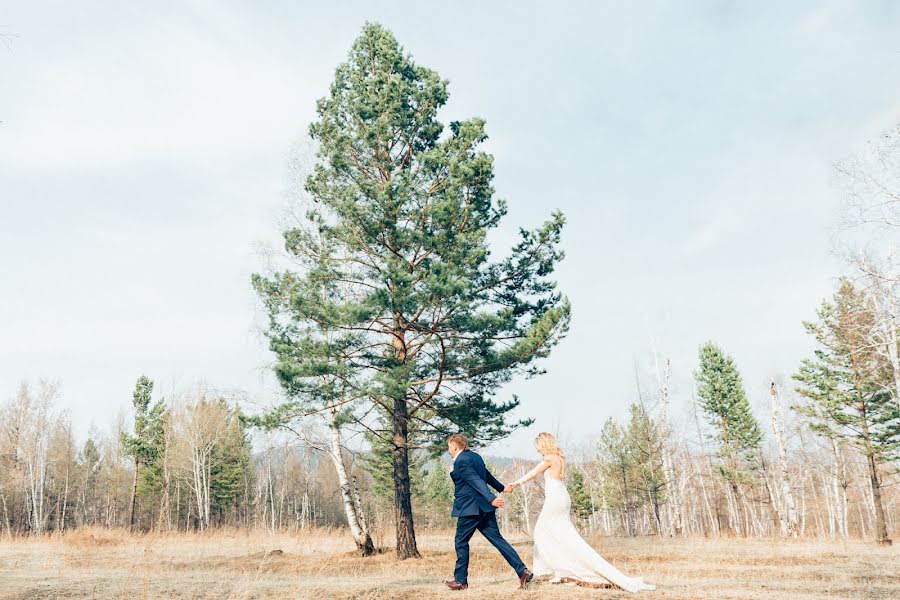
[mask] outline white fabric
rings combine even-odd
[[[571,500],[564,482],[551,477],[549,469],[544,472],[545,490],[545,500],[534,529],[534,554],[533,571],[537,576],[550,575],[555,580],[570,578],[589,583],[600,584],[611,583],[628,592],[635,592],[655,589],[655,587],[644,583],[643,578],[633,578],[626,576],[601,557],[581,536],[570,519]]]

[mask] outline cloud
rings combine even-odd
[[[20,102],[6,108],[0,152],[0,161],[17,168],[50,169],[114,168],[141,162],[215,161],[226,155],[247,155],[282,149],[312,115],[313,102],[304,89],[296,67],[285,64],[275,52],[228,43],[204,30],[169,21],[152,21],[137,29],[112,34],[79,54],[36,61],[19,72],[16,97]],[[324,90],[324,81],[313,89]]]

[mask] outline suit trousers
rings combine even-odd
[[[520,577],[527,568],[517,553],[507,541],[502,537],[497,523],[495,511],[481,513],[475,516],[462,516],[458,518],[455,540],[455,546],[457,557],[454,575],[456,581],[463,584],[467,583],[469,556],[469,542],[476,530],[481,532],[484,537],[496,548]]]

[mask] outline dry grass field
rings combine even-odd
[[[318,532],[301,535],[223,532],[200,535],[186,534],[130,536],[126,533],[94,530],[47,538],[0,542],[0,600],[14,600],[87,598],[140,600],[154,598],[201,599],[383,599],[461,598],[476,600],[501,598],[536,599],[623,598],[624,592],[539,583],[524,591],[517,590],[514,575],[498,555],[476,536],[468,592],[450,592],[440,582],[451,575],[454,558],[451,534],[421,534],[422,560],[397,561],[390,552],[365,560],[352,556],[349,538],[339,532]],[[659,590],[640,594],[645,599],[736,599],[767,598],[789,600],[820,598],[863,599],[900,599],[900,548],[878,548],[868,543],[829,544],[809,542],[666,540],[646,539],[596,539],[595,545],[605,557],[627,573],[642,575]],[[510,540],[530,563],[530,544],[526,538]]]

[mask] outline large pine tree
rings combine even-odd
[[[737,497],[739,483],[749,481],[754,470],[759,467],[759,450],[762,440],[762,432],[749,404],[740,375],[732,357],[727,355],[715,343],[709,342],[700,347],[698,369],[695,374],[699,403],[715,433],[720,458],[719,471],[731,485]]]
[[[483,119],[450,122],[446,129],[436,114],[448,99],[447,84],[436,72],[415,64],[390,32],[378,25],[367,23],[346,61],[337,68],[329,95],[320,100],[310,134],[318,144],[318,161],[305,186],[313,201],[305,216],[305,225],[284,232],[287,251],[302,269],[254,279],[254,285],[270,308],[272,349],[279,355],[282,383],[290,389],[300,389],[296,382],[316,375],[289,367],[308,346],[312,352],[329,352],[347,366],[345,398],[378,409],[389,423],[388,431],[373,430],[389,444],[393,474],[397,553],[401,559],[417,556],[409,480],[410,422],[415,422],[423,445],[438,444],[449,432],[462,431],[482,443],[502,438],[522,422],[509,421],[518,401],[497,402],[494,393],[516,373],[538,374],[533,360],[546,356],[568,327],[570,308],[550,278],[562,254],[558,246],[564,219],[559,212],[535,231],[521,230],[521,239],[503,259],[491,262],[487,236],[506,213],[506,204],[493,196],[493,158],[477,148],[486,138]],[[334,331],[342,342],[339,348],[324,348],[305,343]]]
[[[864,455],[867,461],[876,521],[875,532],[877,542],[890,544],[882,500],[882,482],[880,464],[897,459],[900,448],[900,408],[893,400],[891,392],[892,375],[890,365],[872,341],[876,320],[872,299],[846,279],[841,282],[831,302],[824,302],[818,311],[818,321],[804,323],[807,330],[818,342],[813,358],[804,360],[799,371],[794,377],[799,383],[798,391],[807,401],[794,408],[808,418],[812,429],[832,440],[839,440],[856,448]]]

